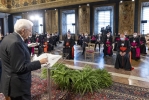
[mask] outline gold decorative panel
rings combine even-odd
[[[56,10],[47,10],[45,14],[46,30],[46,32],[50,33],[51,34],[55,32],[58,32],[58,11]]]
[[[104,1],[108,1],[106,0],[11,0],[11,5],[8,6],[11,7],[10,11],[8,12],[12,13],[21,12],[33,10],[43,9],[50,8],[65,6],[79,4],[86,3],[95,2]]]
[[[90,34],[90,10],[89,6],[83,5],[85,6],[81,6],[79,9],[79,33],[86,33]]]
[[[7,0],[0,0],[0,11],[3,12],[8,12],[9,10],[7,7]]]
[[[119,32],[121,33],[125,33],[123,32],[127,31],[128,35],[132,35],[134,32],[134,17],[135,7],[133,6],[135,6],[134,2],[130,1],[125,1],[122,3],[120,3],[119,8]]]

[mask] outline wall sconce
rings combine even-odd
[[[121,4],[123,1],[120,1]]]

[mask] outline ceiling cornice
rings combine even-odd
[[[6,13],[13,13],[24,12],[34,10],[38,10],[42,9],[53,8],[67,6],[79,4],[88,3],[94,2],[105,1],[109,1],[107,0],[58,0],[60,1],[55,1],[44,3],[32,5],[20,7],[18,8],[14,8],[8,9],[7,7],[6,11],[9,11]]]

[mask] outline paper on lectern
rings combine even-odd
[[[47,53],[44,53],[39,56],[40,57],[34,56],[33,61],[40,60],[44,58],[48,58],[48,64],[50,64],[49,68],[50,67],[51,67],[63,56],[59,55],[55,55]],[[42,67],[48,65],[46,64],[42,64]]]

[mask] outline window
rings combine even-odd
[[[66,21],[67,31],[67,33],[69,29],[71,33],[75,34],[75,14],[66,14]]]
[[[142,31],[142,34],[144,29],[144,34],[145,34],[149,33],[149,7],[143,7],[142,10],[142,20],[148,20],[146,21],[148,22],[143,24],[142,22],[141,28],[142,26],[141,30],[142,28],[141,33]]]
[[[98,11],[98,33],[102,32],[101,31],[101,28],[104,27],[106,28],[106,26],[110,25],[110,18],[111,20],[110,15],[110,11]]]

